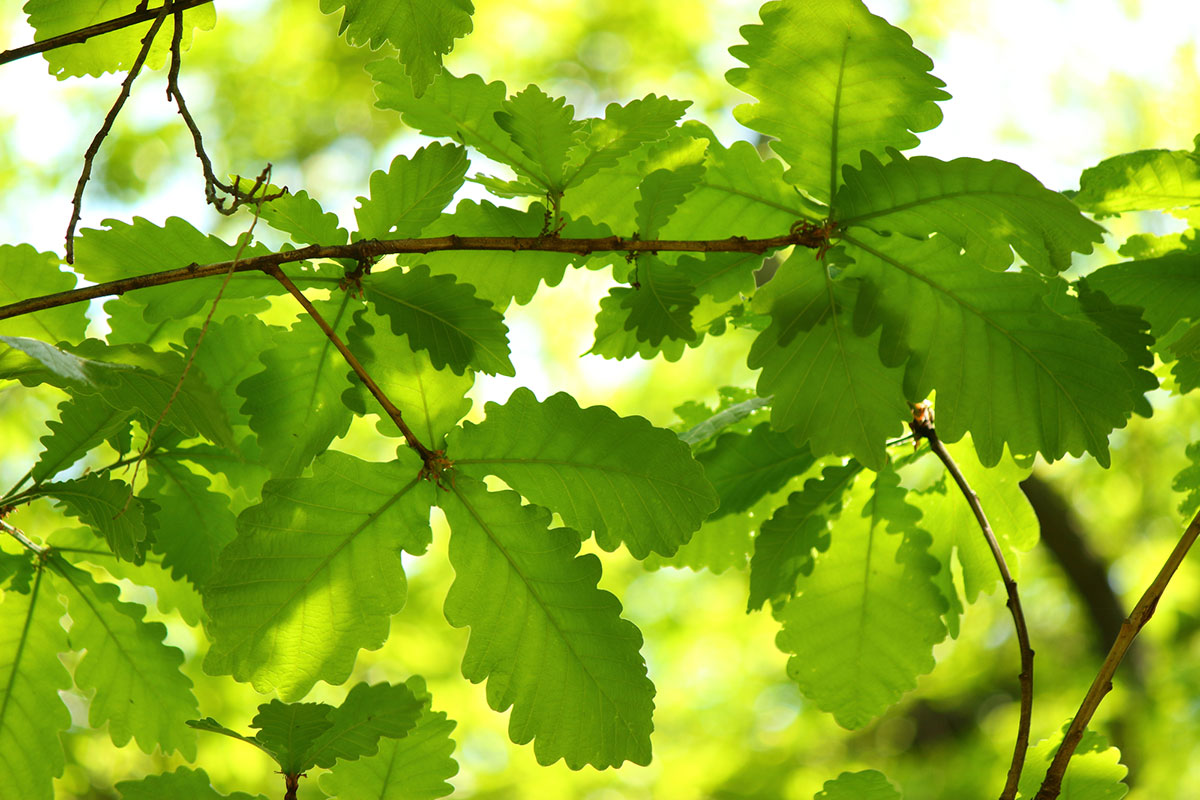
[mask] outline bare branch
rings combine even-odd
[[[1122,625],[1119,633],[1070,725],[1034,800],[1053,800],[1059,796],[1063,779],[1070,760],[1088,724],[1102,700],[1112,688],[1112,678],[1134,639],[1152,616],[1166,587],[1200,533],[1200,514],[1197,514],[1189,524],[1158,574]]]
[[[597,252],[738,252],[761,253],[789,246],[805,244],[802,233],[790,234],[754,240],[739,236],[716,240],[640,240],[616,236],[574,239],[555,237],[482,237],[448,236],[427,238],[384,240],[363,240],[344,245],[325,246],[317,245],[249,258],[236,263],[228,261],[205,265],[192,265],[108,282],[20,301],[0,307],[0,320],[83,301],[181,281],[223,275],[227,272],[268,271],[282,264],[318,259],[346,259],[369,262],[385,254],[420,254],[449,251],[539,251],[585,255]]]
[[[73,263],[74,259],[73,241],[75,229],[81,217],[83,193],[90,176],[94,160],[103,142],[116,120],[147,57],[153,41],[169,11],[169,6],[164,6],[158,9],[158,13],[142,41],[141,47],[122,85],[118,97],[85,153],[83,169],[76,187],[72,203],[73,210],[66,234],[65,259],[67,263]]]
[[[914,407],[914,415],[910,426],[915,440],[926,439],[931,449],[943,463],[966,499],[984,535],[1000,573],[1008,597],[1007,604],[1013,619],[1020,652],[1021,671],[1019,677],[1021,697],[1017,736],[1005,786],[999,800],[1011,800],[1015,798],[1029,743],[1033,696],[1033,664],[1034,652],[1031,647],[1026,623],[1017,589],[997,540],[979,500],[956,463],[939,439],[934,428],[932,409],[926,404],[919,404]]]
[[[29,56],[84,42],[91,38],[115,31],[157,18],[164,11],[183,11],[213,2],[213,0],[176,0],[159,7],[138,9],[129,14],[80,29],[55,36],[27,45],[0,52],[0,66]]]
[[[402,433],[408,445],[419,454],[428,469],[432,467],[439,454],[422,444],[404,421],[400,411],[382,390],[334,330],[302,292],[283,272],[278,266],[271,266],[263,270],[278,280],[301,305],[309,315],[319,326],[347,363],[383,408]]]
[[[195,120],[187,106],[179,85],[179,74],[182,62],[181,45],[183,26],[183,12],[176,10],[174,14],[174,26],[170,49],[171,57],[166,94],[168,100],[174,100],[178,110],[192,136],[195,152],[201,164],[205,183],[205,200],[223,214],[231,215],[243,204],[251,203],[260,204],[283,196],[286,192],[286,186],[281,192],[260,196],[257,191],[262,187],[271,167],[269,163],[249,190],[242,190],[237,179],[232,186],[223,182],[216,177],[210,158],[204,147],[202,134]],[[232,197],[233,201],[227,208],[223,199],[217,196],[218,189]]]

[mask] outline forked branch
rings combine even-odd
[[[1020,695],[1020,707],[1017,736],[1005,786],[999,800],[1011,800],[1015,798],[1029,743],[1033,696],[1033,662],[1034,652],[1031,647],[1026,623],[1017,589],[997,540],[979,500],[955,461],[940,441],[934,428],[932,408],[927,404],[914,405],[913,419],[910,425],[915,440],[926,439],[931,449],[943,463],[967,501],[979,525],[1000,572],[1007,596],[1007,605],[1012,616],[1020,652],[1021,671],[1019,675]]]

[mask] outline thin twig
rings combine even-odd
[[[404,421],[400,411],[391,401],[329,324],[301,291],[278,266],[271,266],[263,269],[281,283],[318,325],[355,373],[373,395],[402,433],[408,445],[418,453],[427,467],[432,467],[437,460],[439,454],[422,444]]]
[[[969,485],[959,467],[939,439],[934,428],[932,410],[925,404],[914,406],[914,416],[910,426],[915,440],[926,439],[931,449],[943,463],[966,499],[983,533],[1001,575],[1007,597],[1007,605],[1012,616],[1020,652],[1021,671],[1019,675],[1020,694],[1020,707],[1017,736],[1005,786],[999,800],[1011,800],[1015,798],[1029,742],[1033,696],[1033,664],[1034,652],[1031,647],[1026,623],[1017,588],[978,497]]]
[[[1154,614],[1158,602],[1172,577],[1200,533],[1200,514],[1197,514],[1191,521],[1159,572],[1122,625],[1119,633],[1069,727],[1034,800],[1053,800],[1059,796],[1063,779],[1069,762],[1088,724],[1102,700],[1112,689],[1112,678],[1134,639]]]
[[[179,113],[192,136],[195,152],[201,164],[205,183],[205,200],[223,214],[231,216],[241,205],[251,203],[258,204],[282,197],[287,192],[286,187],[278,192],[259,196],[257,191],[267,183],[270,167],[269,163],[249,191],[242,190],[237,179],[232,186],[223,182],[216,177],[210,158],[204,147],[202,134],[195,120],[187,106],[179,85],[179,74],[182,60],[181,53],[181,43],[183,27],[183,11],[174,11],[174,26],[170,50],[171,57],[166,91],[167,99],[175,102]],[[223,199],[216,194],[218,189],[232,197],[232,202],[227,208]]]
[[[343,259],[372,261],[380,256],[392,254],[418,254],[449,251],[539,251],[585,255],[597,252],[742,252],[759,253],[799,244],[798,234],[789,234],[762,239],[737,237],[715,240],[640,240],[615,236],[594,238],[451,236],[411,239],[379,240],[362,240],[348,244],[329,246],[316,245],[249,258],[236,265],[235,272],[260,271],[269,272],[271,267],[287,263],[318,259]],[[201,266],[196,264],[28,299],[0,307],[0,320],[83,301],[181,281],[222,275],[230,270],[232,262],[226,261]]]
[[[36,554],[43,555],[47,552],[47,548],[42,546],[38,545],[27,537],[21,530],[0,519],[0,529],[7,533],[19,542],[25,547]]]
[[[65,261],[72,264],[74,260],[74,233],[82,213],[82,200],[84,191],[91,174],[93,162],[129,95],[132,87],[147,57],[155,37],[160,29],[170,9],[170,5],[163,5],[158,12],[144,38],[140,49],[121,87],[119,95],[85,153],[83,169],[75,190],[72,203],[72,213],[66,235]]]
[[[140,9],[129,14],[12,49],[0,52],[0,66],[29,56],[84,42],[91,38],[119,30],[154,19],[165,10],[186,10],[213,2],[213,0],[176,0],[159,7]]]
[[[260,217],[260,207],[256,206],[253,218],[247,231],[240,238],[240,242],[225,278],[213,299],[196,341],[191,348],[179,378],[163,408],[148,433],[143,447],[134,461],[134,472],[129,482],[130,490],[125,503],[115,517],[119,517],[125,513],[134,495],[134,488],[140,466],[151,448],[156,433],[168,414],[179,394],[193,364],[196,356],[206,336],[218,305],[233,275],[239,260],[252,239],[254,230]],[[263,179],[269,179],[269,166],[263,173]]]

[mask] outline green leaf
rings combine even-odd
[[[734,116],[743,125],[777,139],[770,145],[791,167],[784,176],[819,201],[830,203],[842,181],[842,165],[859,166],[862,151],[880,155],[889,147],[911,150],[920,140],[913,134],[935,128],[943,118],[936,101],[948,99],[943,82],[928,73],[934,64],[914,46],[908,34],[874,15],[858,0],[833,0],[821,3],[781,0],[765,4],[760,11],[763,24],[743,26],[741,32],[747,43],[730,48],[730,52],[748,66],[730,70],[725,77],[734,86],[760,101],[735,107]]]
[[[815,460],[806,446],[793,444],[787,437],[772,430],[767,423],[761,423],[747,434],[727,433],[719,437],[714,446],[695,457],[720,498],[720,505],[709,519],[716,519],[726,515],[747,510],[766,495],[779,490],[792,478],[804,472],[812,466]]]
[[[367,276],[363,281],[364,295],[379,313],[390,318],[392,331],[398,335],[407,335],[411,346],[428,352],[433,366],[439,369],[448,365],[458,375],[470,367],[489,374],[516,375],[511,362],[506,328],[502,315],[493,309],[491,303],[476,296],[473,285],[456,282],[450,275],[431,275],[428,266],[421,265],[405,271],[394,269]]]
[[[30,474],[34,481],[40,482],[52,477],[71,466],[90,451],[128,424],[129,409],[119,410],[96,396],[79,395],[71,397],[58,404],[59,419],[46,423],[50,433],[40,439],[43,449]]]
[[[43,55],[49,66],[49,72],[60,80],[86,75],[98,76],[104,73],[129,70],[152,23],[145,22],[92,38],[83,43],[47,51]],[[36,29],[35,41],[40,41],[131,13],[139,7],[139,0],[108,0],[85,2],[74,0],[29,0],[24,6],[30,25]],[[183,12],[182,49],[190,48],[195,29],[210,31],[216,22],[215,7],[209,3]],[[158,70],[166,62],[173,23],[169,16],[160,29],[146,59],[146,67]]]
[[[224,408],[209,385],[201,368],[194,363],[184,377],[185,359],[176,353],[159,353],[139,345],[112,346],[90,339],[72,349],[75,353],[92,358],[130,365],[135,369],[109,369],[101,373],[104,382],[98,387],[99,394],[118,409],[135,408],[148,420],[162,419],[164,423],[189,436],[199,435],[218,445],[229,447],[233,446],[230,424]]]
[[[406,125],[429,137],[448,137],[495,161],[511,166],[526,175],[535,173],[537,169],[524,155],[508,134],[495,120],[495,113],[502,110],[507,92],[503,82],[485,83],[479,75],[469,74],[460,78],[444,69],[424,95],[415,96],[408,86],[399,65],[392,59],[370,62],[366,68],[376,83],[377,107],[399,111]]]
[[[679,361],[687,347],[697,347],[704,339],[699,336],[689,341],[663,337],[656,346],[644,339],[639,340],[637,330],[625,327],[631,316],[631,310],[624,304],[629,300],[627,293],[634,290],[621,288],[613,290],[599,301],[600,309],[595,318],[596,322],[595,339],[593,345],[587,352],[609,359],[625,359],[635,355],[648,360],[661,354],[667,361]]]
[[[163,556],[162,567],[170,570],[176,579],[186,579],[198,588],[203,587],[212,576],[220,553],[236,536],[236,522],[227,494],[210,490],[210,480],[194,472],[174,458],[154,458],[146,485],[139,494],[139,499],[151,501],[147,517],[147,527],[152,536],[152,550]]]
[[[31,286],[37,286],[35,294],[48,294],[70,290],[76,287],[76,277],[59,269],[60,260],[54,253],[40,253],[29,244],[15,245],[0,245],[0,307],[31,297]],[[70,304],[0,321],[0,332],[7,336],[23,336],[54,342],[65,341],[77,342],[84,337],[88,322],[85,304]]]
[[[71,724],[71,715],[58,694],[70,688],[71,680],[57,654],[69,649],[66,633],[60,624],[63,608],[50,585],[43,582],[45,570],[39,566],[31,588],[25,592],[9,590],[0,595],[0,768],[3,772],[5,792],[23,800],[53,800],[55,793],[51,779],[63,775],[65,761],[60,736]]]
[[[1144,318],[1151,325],[1150,333],[1161,338],[1180,320],[1200,317],[1200,252],[1176,252],[1157,258],[1123,262],[1103,267],[1087,275],[1087,283],[1094,290],[1102,292],[1115,304],[1135,306],[1144,310]]]
[[[777,430],[788,432],[793,441],[808,443],[813,455],[851,454],[868,467],[880,468],[885,461],[884,442],[901,429],[901,422],[911,416],[902,387],[902,369],[881,363],[878,356],[879,336],[862,337],[854,333],[850,313],[858,299],[855,285],[829,281],[823,264],[812,263],[806,250],[792,256],[755,298],[756,308],[770,313],[771,325],[759,335],[749,351],[748,366],[762,370],[756,388],[761,397],[773,396],[771,422]]]
[[[193,586],[185,581],[174,580],[160,564],[150,559],[141,564],[120,560],[113,554],[97,547],[92,531],[82,527],[72,527],[55,530],[48,538],[47,543],[57,551],[68,555],[74,565],[90,564],[100,569],[91,572],[99,580],[128,581],[136,585],[153,589],[159,610],[165,613],[176,612],[189,626],[199,627],[203,616],[201,597]]]
[[[381,739],[377,755],[339,764],[336,770],[322,775],[319,784],[326,793],[343,798],[375,798],[379,800],[433,800],[453,793],[453,787],[445,781],[458,773],[458,764],[451,758],[455,745],[450,736],[456,725],[444,712],[432,712],[424,680],[417,675],[405,683],[423,703],[422,713],[415,727],[401,739]]]
[[[1186,496],[1180,501],[1178,508],[1181,515],[1189,518],[1194,516],[1200,509],[1200,442],[1193,442],[1186,447],[1186,455],[1190,464],[1174,476],[1172,487],[1175,492],[1186,492]]]
[[[518,388],[504,405],[486,404],[486,420],[480,424],[467,423],[448,438],[447,451],[458,473],[478,478],[494,474],[530,501],[559,512],[565,524],[585,532],[595,531],[599,545],[610,552],[623,542],[635,557],[643,558],[652,551],[669,556],[691,536],[717,504],[717,497],[687,448],[672,432],[653,427],[644,417],[622,417],[603,405],[581,409],[570,395],[559,393],[540,403],[527,388]]]
[[[887,779],[885,775],[875,770],[867,770],[854,773],[843,772],[836,779],[825,782],[823,789],[814,796],[814,800],[901,800],[902,796]]]
[[[199,342],[199,329],[190,329],[185,336],[186,345],[195,353],[194,364],[203,371],[207,383],[217,395],[220,407],[225,410],[231,423],[238,427],[239,439],[250,422],[250,417],[241,409],[246,399],[236,391],[241,383],[263,369],[259,358],[265,351],[285,345],[291,338],[287,329],[266,324],[255,315],[237,316],[210,324],[203,342]]]
[[[305,315],[287,333],[274,336],[276,345],[258,356],[263,368],[237,385],[235,393],[246,399],[241,411],[250,417],[250,425],[257,434],[264,464],[278,477],[296,476],[336,438],[345,435],[352,416],[340,399],[348,384],[344,359],[316,323]],[[355,305],[347,293],[327,301],[313,303],[335,332],[344,335],[351,322]]]
[[[385,321],[366,308],[355,313],[355,322],[348,335],[350,348],[379,386],[400,411],[406,423],[422,443],[434,449],[442,449],[444,438],[470,410],[472,402],[466,395],[475,379],[469,370],[461,375],[433,368],[428,352],[411,349],[407,337],[392,334]],[[401,431],[387,415],[378,411],[375,400],[361,383],[356,382],[343,396],[345,403],[357,413],[379,413],[377,430],[386,436],[401,437]]]
[[[1061,793],[1057,796],[1062,800],[1119,800],[1128,793],[1128,788],[1122,781],[1129,770],[1119,762],[1120,752],[1114,747],[1110,747],[1102,734],[1086,730],[1069,762],[1063,779]],[[1062,734],[1041,741],[1029,748],[1019,784],[1018,800],[1032,800],[1040,787],[1048,768],[1062,741]]]
[[[683,124],[682,131],[706,141],[705,172],[663,229],[663,238],[717,238],[740,235],[755,238],[775,236],[785,232],[797,219],[822,219],[828,211],[816,205],[783,180],[784,167],[778,159],[765,159],[751,143],[737,140],[728,148],[723,147],[712,132],[698,122],[688,121]]]
[[[1104,293],[1093,290],[1085,277],[1075,283],[1078,302],[1077,318],[1081,317],[1094,323],[1105,336],[1120,347],[1126,355],[1123,365],[1133,387],[1134,412],[1144,417],[1150,417],[1153,410],[1145,394],[1158,388],[1159,381],[1152,371],[1155,360],[1152,350],[1156,340],[1148,333],[1150,326],[1142,317],[1140,308],[1129,305],[1114,305]],[[1071,316],[1060,308],[1060,313]],[[1058,298],[1071,296],[1059,294]]]
[[[194,770],[184,767],[180,767],[172,772],[149,776],[137,781],[122,781],[116,784],[115,788],[120,791],[122,800],[161,800],[166,797],[175,800],[267,800],[261,795],[251,795],[241,792],[235,792],[229,795],[221,794],[212,787],[209,777],[202,769]]]
[[[144,542],[147,534],[142,503],[139,499],[132,497],[132,489],[127,483],[97,474],[91,474],[75,480],[45,484],[41,490],[42,494],[55,499],[65,513],[78,519],[107,541],[109,546],[116,555],[124,560],[140,563],[144,560]]]
[[[413,238],[438,217],[462,185],[468,164],[465,150],[459,147],[435,143],[419,149],[411,159],[401,155],[393,160],[387,172],[375,171],[370,175],[370,198],[359,197],[355,214],[358,224],[354,239]]]
[[[107,724],[109,736],[118,748],[133,738],[144,753],[153,753],[158,746],[164,753],[179,752],[190,761],[195,758],[195,734],[182,723],[196,715],[199,706],[192,692],[192,682],[180,670],[184,653],[163,643],[167,630],[163,624],[143,622],[144,606],[120,601],[118,588],[112,583],[97,583],[89,574],[55,556],[51,562],[57,588],[66,598],[72,624],[70,632],[71,648],[85,651],[74,671],[75,684],[85,692],[95,692],[89,705],[89,725],[97,728]]]
[[[604,118],[588,120],[584,141],[572,152],[572,162],[567,171],[566,187],[575,186],[602,170],[616,166],[620,159],[644,144],[658,141],[666,137],[691,103],[650,94],[621,106],[612,102],[606,107]]]
[[[617,287],[610,290],[610,296],[617,299],[621,308],[628,312],[624,322],[625,330],[633,331],[637,339],[657,348],[664,338],[686,342],[694,340],[697,334],[692,325],[692,311],[698,303],[693,287],[680,270],[652,255],[643,255],[638,258],[635,274],[638,284],[631,287]]]
[[[394,738],[404,737],[416,724],[421,714],[423,703],[405,684],[394,685],[383,683],[372,685],[360,683],[352,688],[343,703],[329,714],[331,726],[306,748],[300,771],[304,772],[313,765],[330,769],[337,760],[352,761],[364,756],[372,756],[378,752],[378,742],[381,737]]]
[[[898,151],[888,148],[889,163],[885,165],[872,153],[863,153],[861,169],[844,168],[844,184],[837,194],[838,222],[848,226],[865,226],[879,233],[898,233],[923,239],[933,232],[943,234],[965,250],[968,257],[990,269],[1004,270],[1013,263],[1013,251],[1039,272],[1054,273],[1070,267],[1072,252],[1091,253],[1093,243],[1102,242],[1103,229],[1080,214],[1078,209],[1061,194],[1048,190],[1034,177],[1012,163],[962,158],[947,162],[927,157],[904,158]]]
[[[224,550],[214,576],[203,589],[212,645],[203,665],[210,674],[230,674],[264,692],[275,688],[285,700],[302,697],[318,679],[337,684],[348,678],[359,648],[378,649],[387,637],[391,615],[402,608],[407,588],[399,550],[420,555],[430,542],[428,512],[434,491],[432,485],[416,478],[421,463],[412,452],[402,448],[396,462],[372,463],[330,450],[314,462],[312,478],[271,480],[264,486],[262,503],[243,512],[238,520],[239,537]]]
[[[442,70],[442,57],[453,49],[454,40],[470,33],[473,27],[471,16],[474,10],[471,0],[406,0],[402,2],[378,3],[367,0],[320,0],[320,10],[328,15],[345,8],[338,34],[345,33],[349,43],[359,46],[369,45],[372,50],[379,49],[386,41],[399,51],[398,72],[403,64],[403,70],[411,79],[413,92],[419,98]]]
[[[1200,156],[1196,152],[1160,149],[1136,151],[1109,158],[1083,172],[1080,180],[1081,190],[1071,195],[1074,202],[1086,211],[1097,214],[1119,214],[1124,212],[1178,208],[1200,205]]]
[[[259,211],[262,221],[276,230],[287,234],[295,245],[339,245],[349,242],[349,234],[340,224],[336,214],[324,211],[318,201],[302,190],[294,194],[288,193],[281,197],[262,204]]]
[[[601,562],[593,555],[577,556],[580,538],[570,529],[548,529],[550,512],[533,505],[522,506],[518,495],[511,492],[489,493],[481,483],[459,474],[449,494],[439,497],[451,529],[449,556],[456,576],[445,603],[446,618],[456,627],[472,627],[462,668],[464,676],[477,683],[487,679],[488,705],[500,712],[510,708],[509,735],[519,745],[535,739],[535,755],[541,765],[562,759],[574,770],[588,764],[601,769],[628,761],[649,764],[654,689],[639,651],[643,640],[635,625],[619,617],[621,606],[614,596],[597,588]]]
[[[285,775],[298,775],[314,765],[306,756],[307,750],[334,725],[330,717],[334,709],[325,703],[284,703],[277,699],[258,706],[258,713],[251,722],[251,727],[259,730],[252,741],[274,757]],[[245,738],[232,732],[218,731],[240,738]]]
[[[103,221],[107,229],[84,229],[76,241],[74,270],[90,281],[99,283],[197,264],[228,262],[238,257],[238,245],[229,244],[215,236],[204,234],[182,218],[169,217],[161,227],[142,217],[134,217],[131,224],[110,218]],[[186,317],[210,306],[225,277],[221,276],[202,280],[183,281],[162,286],[145,288],[129,295],[130,299],[143,307],[143,317],[147,323],[158,324]],[[258,272],[243,272],[232,275],[222,295],[222,306],[228,306],[233,299],[283,293],[284,289],[276,280]],[[271,251],[259,242],[242,249],[241,260],[267,254]]]
[[[502,110],[495,113],[495,120],[499,127],[508,133],[512,141],[535,167],[535,172],[525,173],[548,191],[558,194],[564,187],[564,173],[568,152],[580,139],[583,123],[574,120],[574,108],[566,104],[566,98],[551,98],[532,84],[502,104]]]
[[[828,550],[819,557],[811,574],[799,581],[799,593],[777,614],[784,625],[776,643],[789,654],[788,674],[816,706],[831,713],[840,726],[860,729],[916,685],[916,678],[934,668],[933,646],[947,636],[940,616],[947,605],[933,579],[939,564],[927,554],[931,537],[917,525],[921,513],[907,502],[895,472],[884,472],[868,487],[868,480],[857,480],[844,513],[833,531]]]
[[[839,516],[845,501],[845,493],[862,469],[862,464],[852,461],[845,465],[826,467],[820,476],[806,481],[801,491],[791,493],[786,502],[761,527],[761,531],[754,541],[754,553],[750,563],[750,589],[747,610],[758,610],[769,600],[775,608],[782,608],[796,592],[799,579],[812,574],[815,553],[828,550],[830,520]]]
[[[767,518],[779,499],[777,492],[766,496],[748,510],[706,521],[687,543],[683,545],[670,558],[651,553],[643,562],[643,566],[650,571],[666,567],[699,571],[705,568],[714,574],[720,574],[732,568],[744,570],[754,546],[754,533],[762,520]]]
[[[704,164],[690,164],[674,169],[657,169],[646,176],[639,187],[639,198],[635,206],[637,214],[637,232],[642,239],[658,238],[660,229],[666,225],[675,211],[697,184],[704,173]]]
[[[845,270],[846,277],[866,279],[854,322],[861,333],[882,327],[884,363],[899,365],[907,358],[905,385],[909,400],[917,401],[937,390],[937,426],[943,440],[954,442],[970,431],[984,465],[997,464],[1006,444],[1014,454],[1041,453],[1049,460],[1090,451],[1105,467],[1109,462],[1107,437],[1114,428],[1123,426],[1133,406],[1130,379],[1123,366],[1124,353],[1090,324],[1056,315],[1042,299],[1053,290],[1031,273],[989,272],[961,255],[959,246],[941,235],[928,240],[876,236],[863,230],[845,238],[854,245],[854,264]]]

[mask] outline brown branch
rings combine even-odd
[[[1063,779],[1069,762],[1088,724],[1102,700],[1112,688],[1112,677],[1134,639],[1154,613],[1158,602],[1172,577],[1200,533],[1200,514],[1197,514],[1191,521],[1154,580],[1142,596],[1125,622],[1070,725],[1034,800],[1053,800],[1059,796]]]
[[[966,499],[983,533],[1001,575],[1007,597],[1007,605],[1012,616],[1020,652],[1021,671],[1019,677],[1021,697],[1017,736],[1005,786],[999,800],[1011,800],[1015,798],[1029,742],[1033,696],[1033,664],[1034,652],[1031,647],[1027,628],[1017,588],[978,497],[969,485],[959,467],[939,439],[934,428],[932,410],[925,404],[914,406],[914,417],[910,424],[915,440],[926,439],[931,449],[943,463]]]
[[[282,264],[317,259],[348,259],[368,262],[387,254],[419,254],[448,251],[540,251],[585,255],[597,252],[747,252],[760,253],[797,244],[797,235],[790,234],[762,239],[738,237],[716,240],[639,240],[615,236],[573,239],[554,237],[470,237],[448,236],[419,239],[364,240],[344,245],[324,246],[316,245],[249,258],[235,264],[230,261],[183,267],[121,279],[72,290],[31,298],[0,307],[0,320],[101,297],[121,295],[129,291],[195,279],[223,275],[227,272],[261,271],[271,273],[271,268]]]
[[[166,90],[167,99],[175,102],[179,113],[192,136],[195,153],[201,164],[205,183],[205,200],[222,214],[231,215],[243,204],[252,203],[259,205],[263,202],[277,199],[286,193],[286,187],[277,193],[258,195],[258,190],[262,187],[271,168],[269,163],[248,192],[240,188],[240,181],[236,179],[232,185],[226,184],[217,178],[210,159],[204,146],[202,134],[195,120],[187,106],[179,85],[179,74],[182,62],[181,45],[183,27],[183,11],[174,10],[174,26],[170,50],[171,57]],[[223,199],[217,196],[218,189],[232,197],[233,201],[227,208]]]
[[[355,373],[384,409],[388,415],[401,431],[408,445],[419,454],[427,468],[433,467],[438,461],[439,454],[422,444],[404,421],[400,411],[391,401],[329,324],[301,291],[278,266],[269,266],[263,270],[280,282],[318,325]]]
[[[175,10],[182,11],[213,2],[213,0],[176,0],[159,7],[140,9],[126,15],[52,37],[30,44],[0,52],[0,66],[29,56],[84,42],[91,38],[155,19],[165,10]]]
[[[141,47],[122,85],[118,96],[84,155],[84,166],[75,190],[72,202],[72,213],[66,235],[65,259],[67,263],[74,263],[73,239],[76,226],[81,218],[83,193],[90,177],[94,159],[116,120],[147,57],[152,44],[169,10],[169,5],[158,8],[158,13],[142,41]]]

